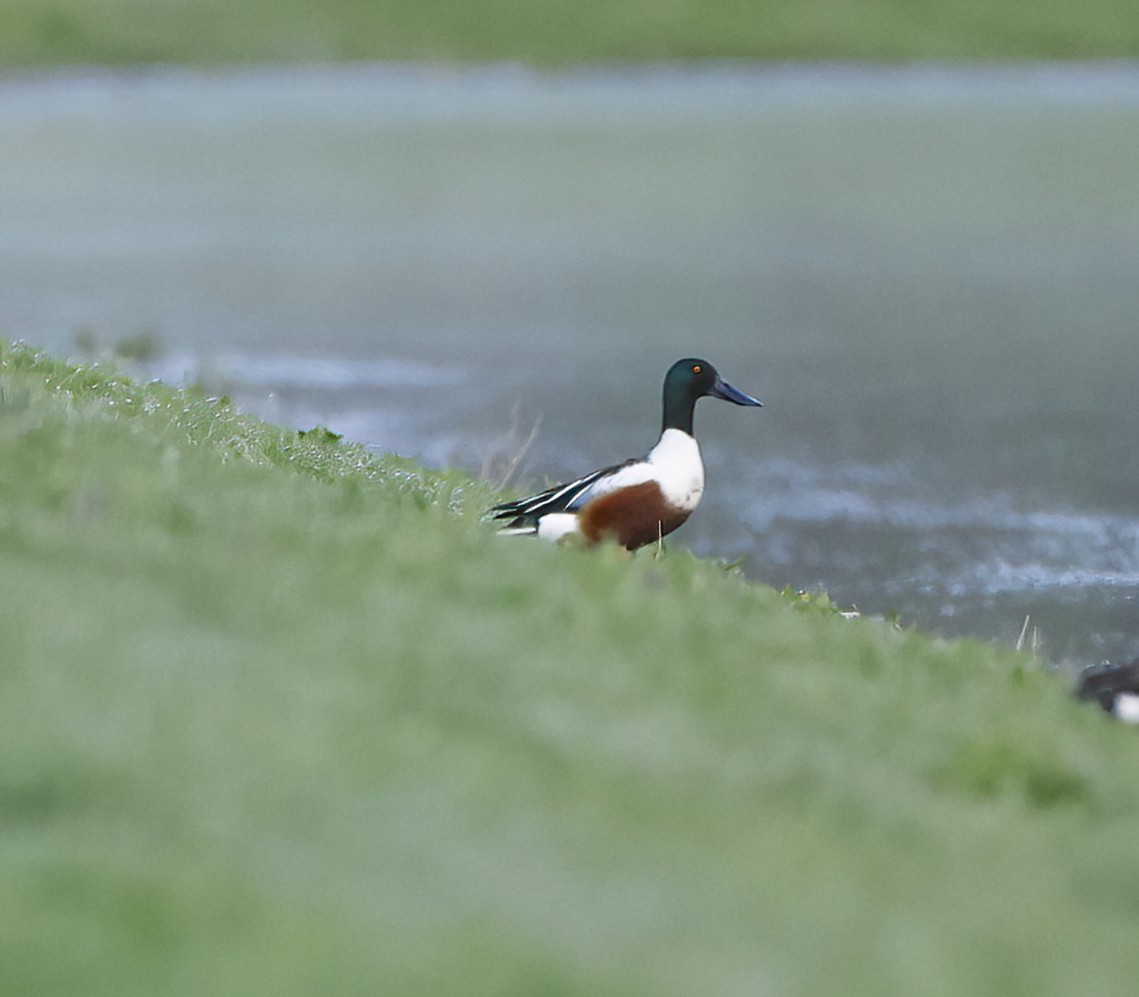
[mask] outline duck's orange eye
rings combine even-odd
[[[694,365],[691,371],[695,374],[700,374],[703,368],[699,365]]]

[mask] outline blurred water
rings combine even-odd
[[[321,422],[369,445],[497,473],[542,421],[522,469],[527,484],[646,451],[659,428],[659,378],[677,356],[701,354],[768,406],[759,412],[703,401],[696,420],[710,470],[704,506],[673,542],[744,562],[749,574],[774,584],[827,588],[837,600],[952,635],[973,634],[1012,643],[1030,614],[1051,658],[1084,661],[1139,655],[1139,67],[1112,66],[875,69],[718,66],[703,69],[541,74],[510,68],[349,67],[160,74],[31,76],[0,81],[0,333],[69,352],[79,329],[107,342],[148,332],[164,347],[149,374],[202,381],[268,417],[300,426]]]

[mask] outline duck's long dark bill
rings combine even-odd
[[[721,378],[717,377],[716,381],[710,393],[713,396],[743,406],[753,406],[762,407],[761,401],[740,391],[729,384]]]

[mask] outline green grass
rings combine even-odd
[[[1139,56],[1139,23],[1132,0],[1092,0],[1080,5],[1051,0],[1012,0],[1000,5],[978,0],[707,0],[583,0],[575,4],[513,0],[327,0],[322,4],[285,0],[272,4],[219,0],[0,0],[0,66],[32,66],[65,63],[204,63],[359,59],[514,60],[553,65],[587,62],[709,59],[906,60],[1100,59]]]
[[[1138,741],[1135,732],[1070,699],[1063,683],[1025,657],[977,643],[944,643],[879,622],[843,619],[826,600],[783,596],[674,548],[661,558],[562,549],[495,537],[478,515],[492,496],[478,483],[365,451],[317,431],[301,436],[237,414],[229,404],[0,346],[0,993],[109,994],[816,995],[1132,994],[1139,965]]]

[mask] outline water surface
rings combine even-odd
[[[677,356],[702,355],[767,405],[759,412],[703,401],[696,417],[710,472],[704,505],[673,542],[734,560],[766,583],[828,589],[837,600],[951,635],[974,634],[1012,644],[1030,615],[1051,659],[1084,662],[1139,655],[1139,68],[1125,65],[970,69],[748,68],[537,74],[507,67],[455,70],[400,66],[12,78],[0,83],[0,333],[70,352],[80,329],[108,343],[146,331],[164,347],[150,374],[202,381],[268,417],[303,427],[318,422],[376,447],[499,474],[541,421],[519,472],[532,485],[646,451],[659,428],[659,378]]]

